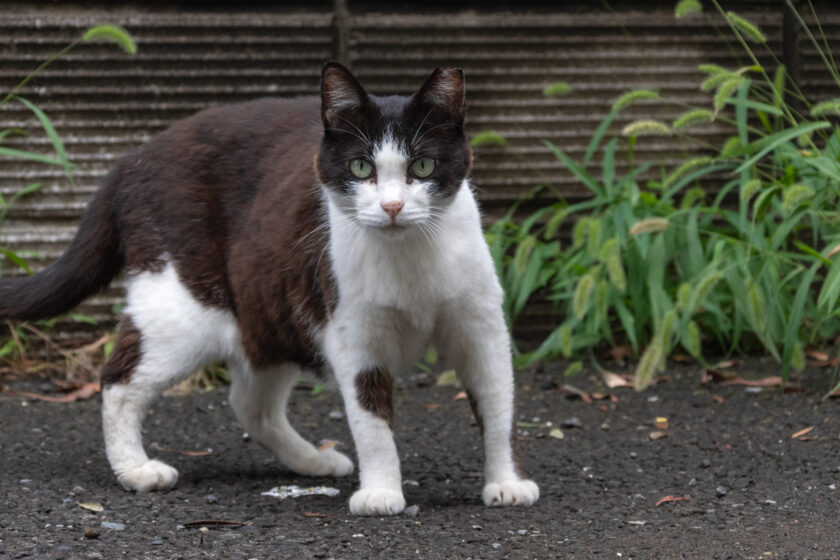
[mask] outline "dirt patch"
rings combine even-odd
[[[813,373],[804,392],[783,394],[778,390],[700,384],[699,366],[670,368],[671,379],[640,395],[625,387],[608,391],[618,399],[595,399],[590,403],[559,392],[561,364],[544,373],[520,375],[517,395],[522,451],[527,470],[541,486],[542,498],[535,508],[488,509],[480,503],[482,457],[479,436],[466,399],[456,399],[459,387],[419,387],[409,381],[397,386],[395,422],[409,505],[419,506],[415,516],[359,519],[348,514],[347,503],[356,479],[308,479],[291,474],[254,442],[245,439],[227,406],[227,390],[161,399],[146,422],[146,449],[180,469],[181,477],[175,491],[137,496],[121,490],[108,468],[101,441],[98,399],[68,403],[49,403],[7,398],[0,401],[0,441],[3,475],[0,479],[0,558],[434,558],[840,558],[837,518],[840,477],[840,400],[819,401],[830,382],[826,373]],[[338,393],[329,390],[315,397],[299,390],[291,409],[294,423],[310,439],[333,438],[353,452],[345,419],[329,419],[329,412],[342,410]],[[261,495],[273,486],[324,484],[341,490],[339,495],[280,499]],[[776,374],[773,366],[758,362],[742,366],[739,372]],[[587,392],[602,390],[585,374],[569,381]]]

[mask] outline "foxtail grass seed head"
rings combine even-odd
[[[506,146],[507,142],[506,138],[497,132],[490,131],[478,132],[473,136],[470,142],[471,146],[474,147],[494,145],[501,146]]]
[[[714,286],[723,278],[724,274],[720,271],[715,271],[704,276],[698,283],[696,289],[695,296],[689,304],[689,308],[685,309],[689,313],[694,313],[711,291]]]
[[[558,335],[560,349],[565,358],[571,357],[573,351],[572,328],[568,325],[563,325],[560,329]]]
[[[598,258],[602,263],[606,263],[613,255],[617,255],[619,251],[619,241],[617,237],[612,237],[603,243],[600,249]]]
[[[528,261],[536,245],[536,239],[533,235],[528,235],[520,243],[516,250],[514,257],[514,269],[519,277],[524,274],[528,264]]]
[[[675,325],[676,325],[678,317],[676,309],[671,309],[663,317],[661,325],[661,333],[663,352],[666,353],[671,348]]]
[[[607,320],[608,316],[609,302],[609,284],[606,279],[601,279],[598,283],[595,300],[598,317],[603,320]]]
[[[628,137],[655,135],[663,135],[668,136],[672,134],[672,130],[664,123],[660,121],[649,119],[642,119],[630,123],[623,128],[622,135]]]
[[[738,89],[744,82],[746,78],[738,77],[731,78],[723,82],[719,87],[713,101],[713,106],[716,111],[720,111],[725,105],[728,100]]]
[[[688,160],[683,163],[664,180],[663,185],[664,188],[668,188],[674,184],[681,177],[692,170],[709,164],[713,162],[713,158],[704,156]]]
[[[737,152],[742,148],[742,144],[738,136],[730,136],[725,142],[721,149],[720,156],[726,158],[735,157]]]
[[[757,192],[761,190],[762,184],[759,179],[751,179],[742,185],[740,196],[740,199],[745,202],[750,200]]]
[[[572,90],[569,84],[565,82],[555,82],[548,85],[544,88],[542,92],[544,96],[548,97],[555,96],[559,96],[569,94]]]
[[[676,309],[682,310],[686,308],[689,302],[690,297],[692,292],[692,285],[687,282],[683,282],[678,289],[677,294]]]
[[[804,133],[798,136],[796,141],[798,146],[801,148],[805,148],[810,147],[813,143],[812,137],[812,133]]]
[[[714,64],[707,63],[705,64],[700,64],[697,69],[702,72],[710,75],[725,74],[731,74],[730,71],[718,65]]]
[[[626,290],[627,284],[626,275],[620,255],[617,253],[610,256],[606,261],[606,268],[610,281],[617,290],[623,294]]]
[[[656,232],[667,229],[669,222],[667,218],[652,217],[637,222],[631,227],[629,232],[631,235],[635,235],[643,233]]]
[[[587,240],[587,252],[590,259],[594,261],[598,259],[601,246],[601,220],[594,218],[589,221],[589,230]]]
[[[659,337],[654,337],[642,355],[635,373],[634,384],[635,391],[641,391],[650,385],[664,355],[661,345],[661,341]]]
[[[713,90],[719,86],[722,83],[726,81],[738,77],[733,73],[725,70],[724,72],[712,75],[703,81],[700,86],[700,90],[704,92],[708,92]]]
[[[680,206],[682,209],[691,208],[696,202],[705,200],[706,196],[706,192],[703,188],[699,187],[693,187],[688,190],[681,201]]]
[[[681,18],[695,14],[702,13],[702,6],[699,0],[680,0],[675,7],[675,18]]]
[[[643,100],[652,100],[659,99],[660,97],[659,93],[651,90],[643,89],[638,89],[626,93],[622,95],[613,103],[612,108],[613,111],[618,111],[630,105]]]
[[[783,64],[779,64],[774,74],[773,87],[774,88],[773,95],[773,105],[780,108],[784,103],[785,86],[787,79],[787,73],[786,68]]]
[[[840,98],[830,100],[821,102],[811,107],[810,111],[810,115],[814,117],[821,117],[831,115],[840,115]]]
[[[589,230],[589,224],[590,218],[586,217],[578,219],[573,230],[573,247],[577,249],[581,248],[586,242]]]
[[[555,237],[558,230],[564,219],[569,215],[565,208],[561,208],[552,215],[546,226],[545,238],[549,240],[553,239]]]
[[[783,195],[783,200],[782,207],[785,212],[791,212],[813,197],[815,193],[811,188],[803,184],[796,184],[786,188]]]
[[[573,297],[573,313],[580,321],[584,318],[589,307],[592,292],[595,282],[591,274],[585,274],[579,281],[576,287]]]
[[[672,129],[677,130],[695,124],[703,122],[710,122],[712,119],[712,115],[711,111],[704,109],[694,109],[696,110],[689,111],[677,118],[672,124]]]
[[[764,332],[766,323],[766,317],[763,297],[759,288],[755,281],[749,280],[747,283],[747,303],[751,322],[759,337]]]
[[[766,43],[767,40],[765,36],[756,25],[731,11],[729,11],[726,16],[731,25],[743,36],[750,41],[756,43],[761,44]]]
[[[698,324],[692,320],[687,324],[686,331],[686,348],[693,357],[701,357],[701,339]]]

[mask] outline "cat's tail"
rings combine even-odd
[[[77,234],[66,251],[46,269],[31,276],[20,278],[0,278],[0,318],[27,320],[45,319],[65,313],[78,305],[85,298],[100,291],[109,284],[122,268],[123,258],[116,220],[116,208],[114,202],[118,174],[115,169],[106,178],[103,185],[93,197],[82,217]]]

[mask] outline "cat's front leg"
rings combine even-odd
[[[482,492],[482,499],[487,506],[517,505],[530,506],[539,499],[539,489],[536,483],[526,477],[517,457],[514,424],[514,388],[509,336],[501,310],[490,301],[472,301],[466,300],[450,306],[444,312],[438,327],[437,343],[454,367],[467,392],[471,406],[483,438],[485,457],[485,485]]]
[[[328,358],[340,386],[350,427],[358,456],[360,487],[349,500],[351,513],[357,515],[394,515],[402,512],[406,504],[402,489],[399,458],[393,436],[393,384],[390,372],[371,357],[359,351],[349,349],[348,343],[334,332],[327,335],[327,350]]]

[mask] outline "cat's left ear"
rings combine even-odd
[[[347,68],[336,62],[331,61],[324,64],[322,71],[321,84],[321,92],[322,104],[321,111],[322,119],[326,128],[338,127],[341,119],[356,115],[362,110],[368,99],[367,94],[361,85]]]
[[[448,118],[455,121],[458,126],[463,126],[465,111],[465,86],[463,70],[458,68],[446,69],[437,68],[415,96],[415,100],[422,105],[437,107],[443,110]]]

